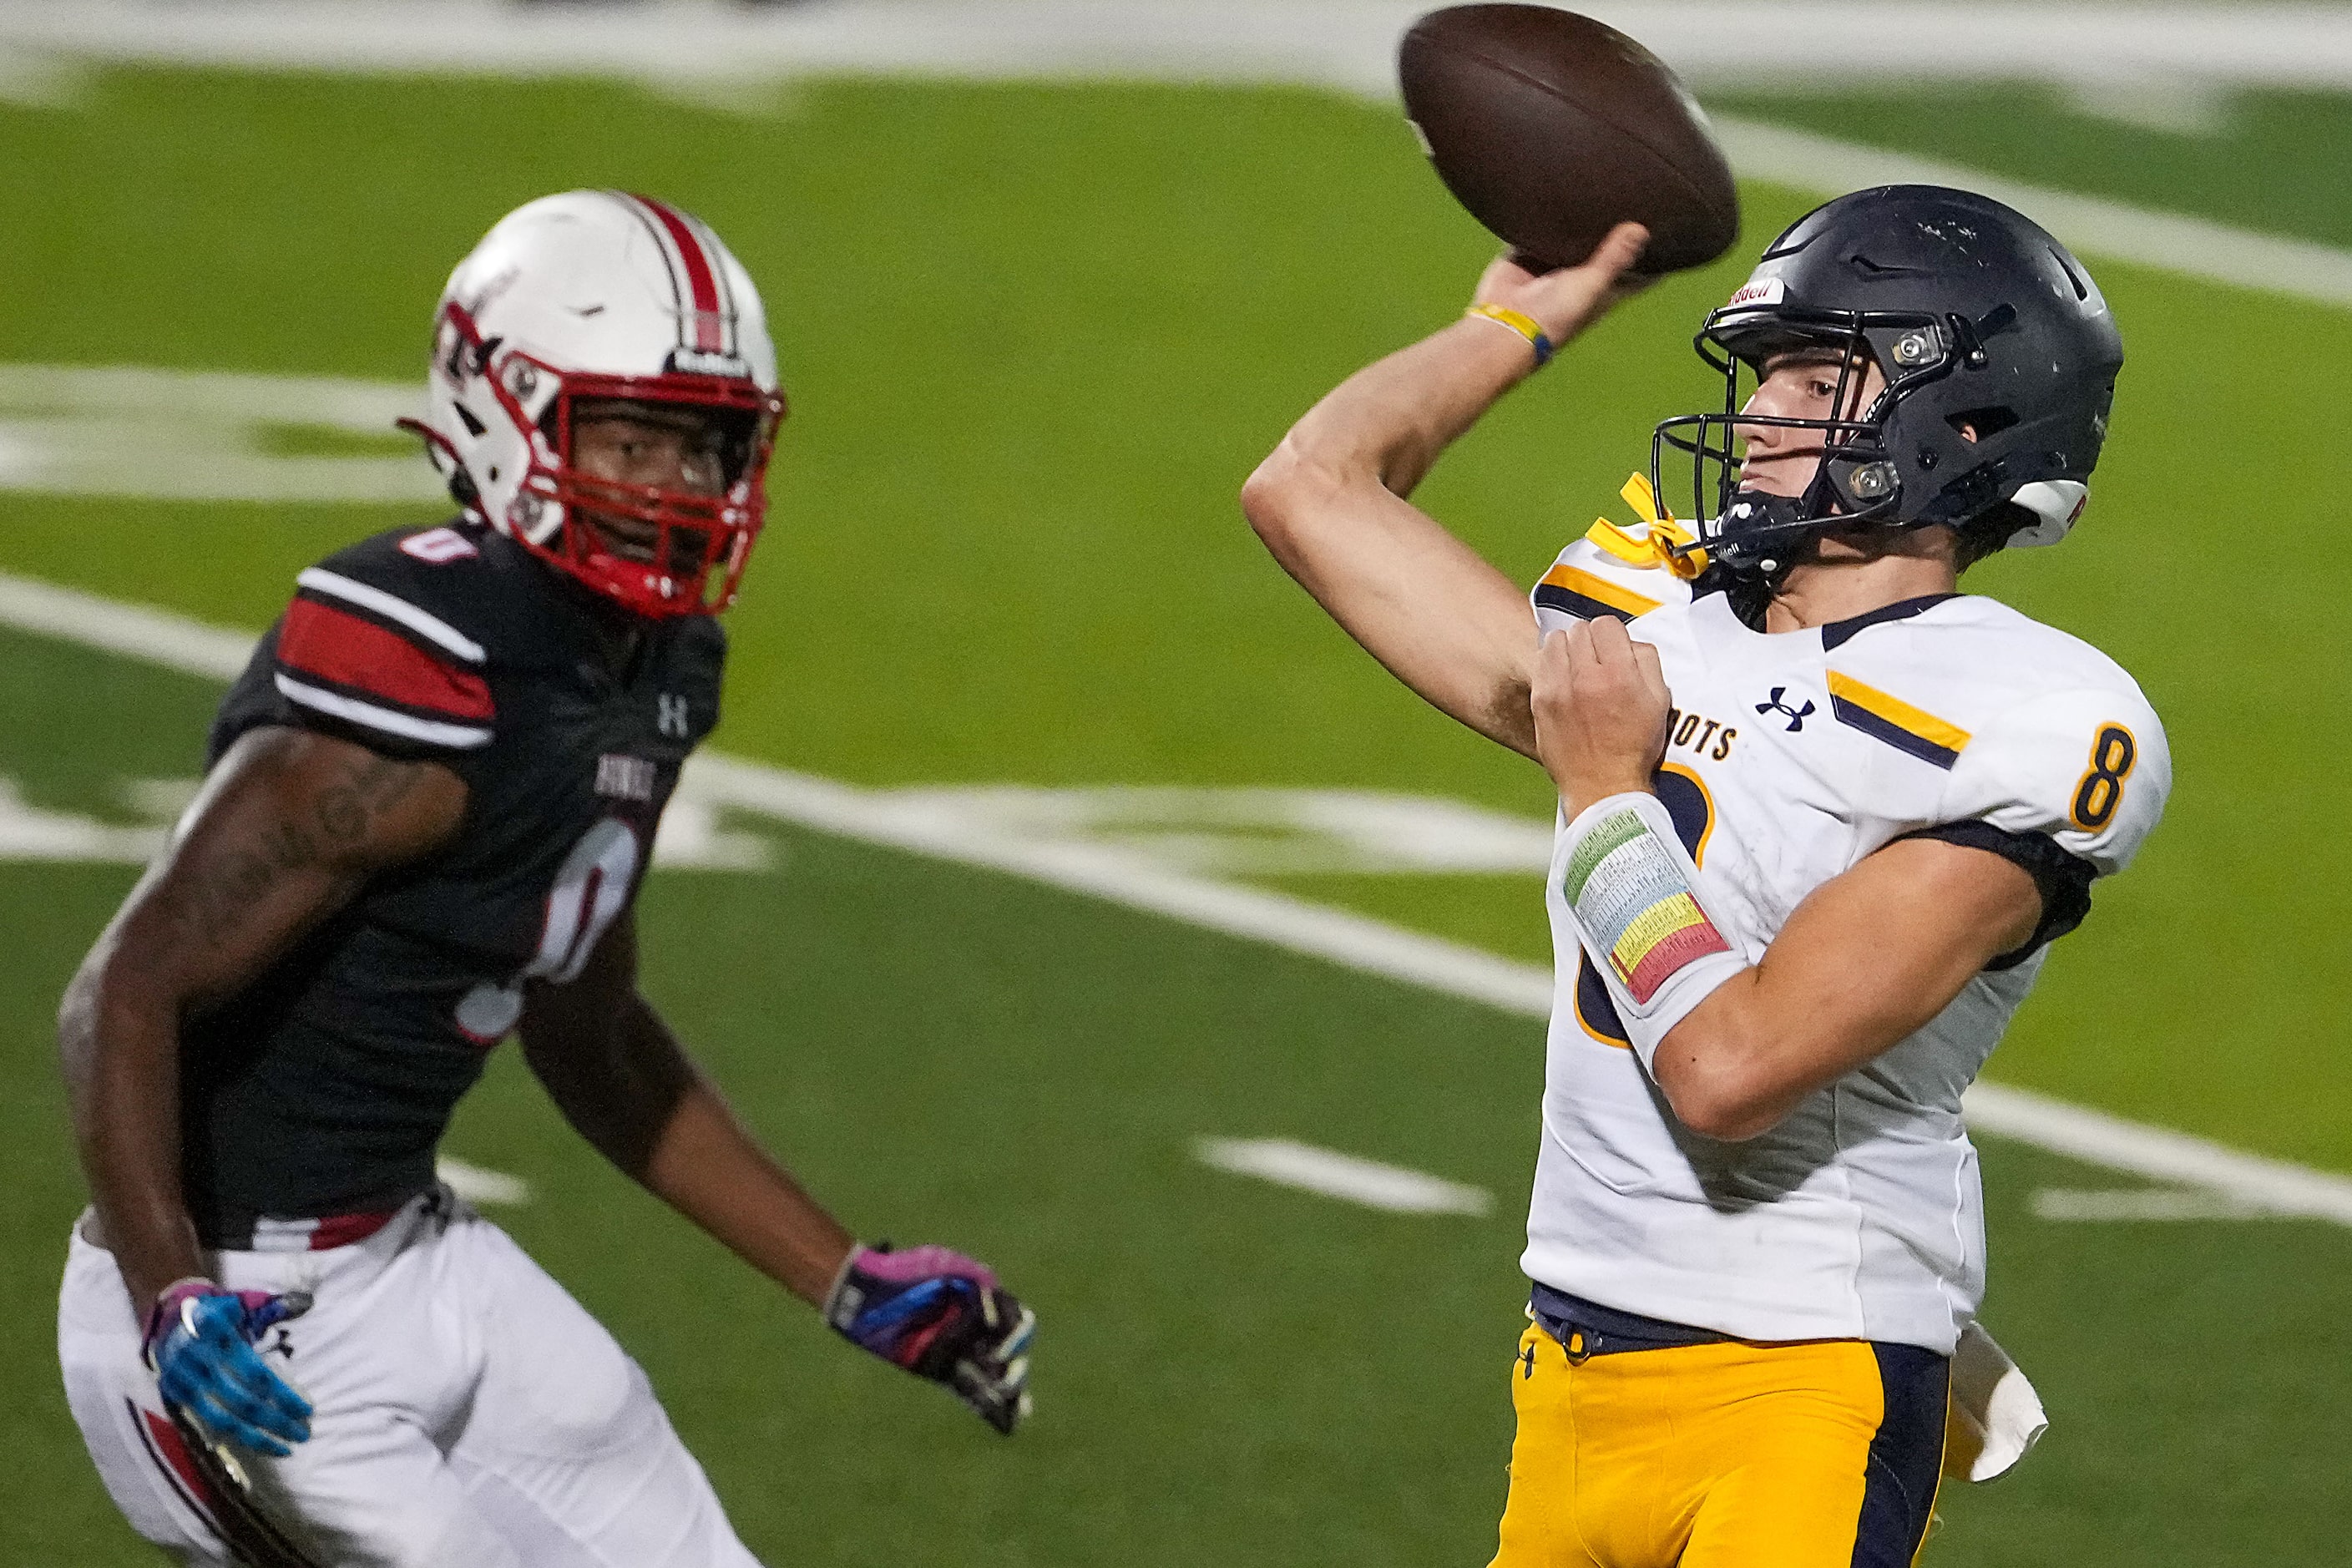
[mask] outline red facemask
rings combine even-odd
[[[722,611],[734,602],[748,556],[765,518],[764,475],[785,405],[782,396],[741,381],[687,374],[631,378],[576,375],[564,376],[546,423],[557,435],[553,464],[535,457],[515,507],[551,503],[563,509],[561,531],[539,545],[519,525],[518,537],[534,552],[637,614],[655,618]],[[726,488],[719,494],[593,478],[573,468],[572,432],[582,404],[609,400],[692,410],[736,427],[726,456]],[[612,523],[646,559],[619,553],[591,517]]]
[[[488,350],[463,309],[451,302],[444,311],[451,375],[478,374],[515,428],[528,433],[529,463],[504,520],[481,517],[551,565],[637,615],[652,618],[717,613],[733,604],[750,552],[765,519],[764,475],[787,405],[783,395],[737,377],[674,373],[635,377],[563,372],[518,352],[488,366]],[[573,425],[582,403],[621,402],[694,411],[729,427],[724,490],[715,495],[693,489],[594,479],[572,468]],[[619,554],[590,517],[612,522],[646,559]],[[403,421],[446,452],[452,462],[461,461],[446,441],[425,426]],[[542,416],[533,419],[524,400],[540,400]],[[550,531],[549,510],[560,508],[561,524]],[[551,383],[551,397],[538,399]]]

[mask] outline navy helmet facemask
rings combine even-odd
[[[1770,245],[1749,280],[1705,322],[1694,346],[1725,381],[1723,411],[1668,418],[1654,430],[1650,478],[1662,503],[1679,512],[1712,561],[1739,577],[1776,580],[1813,538],[1826,531],[1941,525],[1993,531],[1983,550],[2057,542],[2079,515],[2104,437],[2124,348],[2105,301],[2081,264],[2042,227],[1997,201],[1957,190],[1916,185],[1881,187],[1840,197],[1798,221]],[[1795,349],[1826,349],[1839,370],[1831,417],[1806,418],[1741,414],[1769,357]],[[1739,487],[1741,426],[1819,431],[1822,460],[1807,490],[1792,498]],[[1886,383],[1867,408],[1853,405],[1871,364]]]

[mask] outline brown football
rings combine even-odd
[[[1673,74],[1643,47],[1599,21],[1544,5],[1478,3],[1449,7],[1424,16],[1404,35],[1398,67],[1405,109],[1445,186],[1485,226],[1526,256],[1552,268],[1582,262],[1616,222],[1639,221],[1653,236],[1638,269],[1654,275],[1701,266],[1722,255],[1737,238],[1739,207],[1732,175],[1698,106]]]

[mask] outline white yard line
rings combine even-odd
[[[25,631],[70,641],[196,676],[224,681],[233,681],[248,662],[256,638],[252,634],[213,626],[159,608],[127,605],[76,590],[8,574],[0,574],[0,622]]]
[[[2158,1188],[2105,1190],[2046,1188],[2034,1192],[2030,1205],[2036,1217],[2048,1222],[2130,1223],[2245,1220],[2283,1217],[2230,1195],[2208,1189]]]
[[[970,818],[926,802],[706,752],[689,763],[700,796],[828,834],[1001,871],[1537,1019],[1549,1016],[1552,985],[1549,970],[1277,894],[1171,871],[1130,852],[1100,847],[1018,839],[974,830]],[[2265,1212],[2306,1216],[2352,1227],[2352,1177],[2264,1157],[2007,1086],[1980,1081],[1969,1091],[1966,1110],[1973,1129],[2155,1181],[2209,1189]],[[172,614],[0,573],[0,623],[211,679],[230,679],[243,668],[252,635],[205,625]]]
[[[768,815],[835,835],[1009,873],[1529,1016],[1548,1016],[1551,989],[1549,971],[1296,898],[1177,872],[1135,853],[1110,847],[1016,837],[991,832],[951,806],[863,788],[706,751],[688,763],[694,793],[704,799]]]
[[[1980,1081],[1969,1093],[1967,1110],[1971,1126],[2029,1143],[2082,1162],[2135,1174],[2155,1182],[2181,1184],[2226,1194],[2266,1213],[2317,1218],[2352,1227],[2352,1178],[2240,1151],[2206,1139],[2142,1123],[2021,1089]]]
[[[1397,1213],[1485,1215],[1492,1209],[1492,1195],[1486,1191],[1422,1173],[1285,1139],[1241,1139],[1204,1136],[1194,1141],[1195,1158],[1213,1167],[1377,1209]]]
[[[1303,81],[1372,96],[1391,91],[1395,39],[1435,0],[835,0],[756,11],[722,4],[657,4],[547,11],[496,0],[12,0],[0,16],[0,47],[100,60],[390,74],[458,71],[509,76],[588,74],[735,80],[844,71],[971,78],[1086,76],[1181,80]],[[1853,80],[1859,60],[1874,85],[2017,79],[2160,91],[2189,84],[2352,87],[2352,15],[2323,5],[2067,4],[2048,0],[1987,0],[1963,7],[1843,0],[1581,0],[1576,7],[1630,32],[1699,86]]]

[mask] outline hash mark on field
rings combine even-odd
[[[1484,1190],[1414,1171],[1284,1139],[1235,1139],[1203,1136],[1195,1140],[1194,1153],[1204,1163],[1230,1172],[1389,1212],[1484,1215],[1491,1210],[1492,1196]]]
[[[533,1195],[530,1184],[522,1178],[476,1165],[453,1156],[442,1155],[436,1161],[436,1176],[460,1198],[470,1204],[518,1207],[530,1203]]]
[[[163,845],[164,833],[159,828],[113,826],[82,816],[45,811],[25,803],[15,780],[0,775],[0,861],[89,861],[144,865]]]

